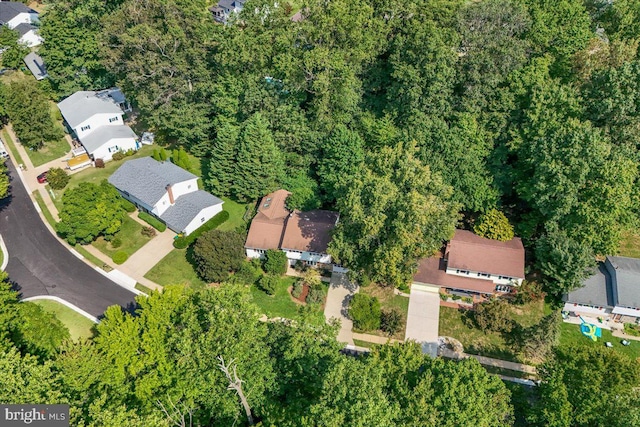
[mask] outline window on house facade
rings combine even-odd
[[[82,126],[81,129],[81,131],[85,131],[90,129],[90,125],[85,125],[87,126]]]
[[[119,151],[119,147],[117,145],[109,148],[108,147],[108,151],[109,153],[113,153]]]
[[[480,277],[490,277],[490,274],[484,273],[479,273],[481,272],[477,273],[477,276]]]
[[[456,272],[458,274],[464,274],[469,275],[470,273],[469,271],[465,270],[461,270],[457,269]]]
[[[205,219],[203,216],[201,219],[201,222],[204,222],[205,220]]]
[[[512,278],[507,276],[499,276],[497,277],[501,280],[512,280]]]
[[[117,121],[118,121],[119,117],[117,116],[116,116],[112,118],[109,118],[109,122],[111,123]]]
[[[187,188],[190,189],[191,188],[191,184],[190,186],[189,184]]]

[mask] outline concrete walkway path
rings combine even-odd
[[[175,233],[168,229],[163,232],[159,233],[142,247],[135,252],[127,261],[118,267],[122,271],[132,277],[142,277],[167,255],[174,249],[173,244]]]
[[[349,282],[346,274],[333,272],[331,279],[324,311],[325,319],[328,321],[335,318],[341,320],[341,328],[338,334],[337,341],[350,345],[354,345],[352,329],[353,325],[352,320],[348,317],[347,313],[349,301],[354,294],[358,292],[359,288],[357,284]]]
[[[438,355],[452,359],[462,359],[472,357],[476,359],[481,365],[496,367],[525,373],[533,375],[537,375],[537,371],[535,367],[530,365],[498,359],[464,353],[458,353],[446,348],[440,348],[438,351]]]

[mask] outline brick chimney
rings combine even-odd
[[[169,183],[166,187],[167,192],[168,192],[170,204],[173,205],[175,202],[173,194],[171,185]]]

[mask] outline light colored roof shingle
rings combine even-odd
[[[595,267],[592,275],[583,282],[583,286],[572,291],[564,298],[565,302],[602,307],[611,307],[614,305],[612,293],[611,277],[604,265],[601,262],[596,269]]]
[[[120,107],[114,103],[110,97],[96,97],[96,91],[78,91],[58,103],[58,107],[66,121],[71,128],[75,128],[83,122],[96,114],[104,113],[113,114],[121,114],[123,113]]]
[[[224,203],[222,200],[205,191],[200,190],[179,196],[174,205],[170,206],[160,217],[172,230],[180,232],[185,231],[186,227],[192,222],[203,209]]]
[[[43,60],[36,52],[31,52],[25,56],[23,60],[28,68],[37,80],[41,80],[47,77],[46,67]]]
[[[13,31],[17,31],[20,37],[21,37],[28,33],[29,32],[37,29],[38,28],[29,23],[21,23],[15,27]]]
[[[196,178],[195,175],[179,167],[168,161],[163,162],[159,162],[150,157],[136,159],[127,161],[108,178],[109,182],[121,191],[126,192],[130,194],[148,205],[153,206],[161,199],[166,192],[166,186]]]
[[[17,16],[22,13],[36,13],[36,11],[28,7],[24,4],[20,2],[0,1],[0,23],[6,23]]]
[[[137,139],[136,135],[130,127],[125,125],[112,126],[108,125],[106,126],[101,126],[91,133],[82,137],[80,141],[90,155],[91,154],[113,139],[132,138]]]
[[[610,271],[613,277],[615,286],[614,295],[615,304],[620,306],[640,308],[640,259],[615,256],[608,256],[607,260],[610,265]]]

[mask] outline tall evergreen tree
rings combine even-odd
[[[234,171],[232,190],[236,198],[243,201],[254,200],[276,189],[281,183],[284,172],[284,165],[282,155],[275,143],[267,122],[261,114],[257,113],[244,122],[237,149],[237,160]]]
[[[232,121],[224,119],[218,119],[218,124],[216,128],[216,137],[213,142],[210,153],[207,178],[205,184],[209,190],[214,194],[223,195],[230,195],[232,192],[232,185],[234,181],[235,166],[236,160],[236,145],[239,139],[239,128]]]

